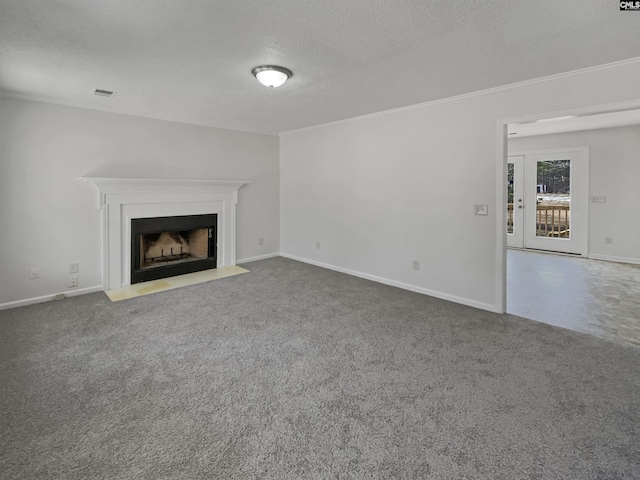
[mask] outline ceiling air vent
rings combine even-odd
[[[95,89],[94,91],[94,95],[96,95],[106,97],[112,97],[115,93],[116,92],[100,89]]]

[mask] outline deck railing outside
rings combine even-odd
[[[537,205],[536,220],[536,236],[556,237],[565,238],[570,237],[570,205]],[[514,216],[514,204],[510,202],[507,206],[507,232],[513,234]]]

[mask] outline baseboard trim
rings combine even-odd
[[[479,309],[497,313],[501,313],[494,305],[476,301],[417,286],[381,277],[320,262],[280,252],[280,256],[305,263],[372,281],[383,284],[426,295]]]
[[[636,258],[624,257],[605,255],[595,254],[588,254],[588,258],[596,260],[599,260],[620,263],[624,263],[631,264],[640,265],[640,259]]]
[[[272,253],[264,255],[257,256],[236,260],[236,264],[240,264],[267,259],[276,257],[280,256],[280,252],[275,252],[277,253]]]
[[[95,286],[71,290],[63,292],[36,297],[15,301],[3,303],[0,304],[0,310],[4,310],[26,306],[55,300],[57,296],[61,294],[67,297],[75,296],[92,293],[99,292],[104,290],[102,285]]]

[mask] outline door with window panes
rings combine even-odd
[[[587,251],[588,195],[588,148],[577,148],[551,151],[531,152],[509,156],[507,166],[507,245],[513,248],[523,248],[586,255]]]

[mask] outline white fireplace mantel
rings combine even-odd
[[[238,200],[238,191],[243,185],[254,183],[250,181],[222,180],[187,180],[124,178],[82,177],[81,180],[91,182],[99,191],[98,208],[102,209],[103,227],[103,286],[105,290],[129,285],[131,277],[131,219],[184,215],[218,214],[218,245],[217,250],[218,266],[228,266],[235,265],[236,257],[236,207]]]

